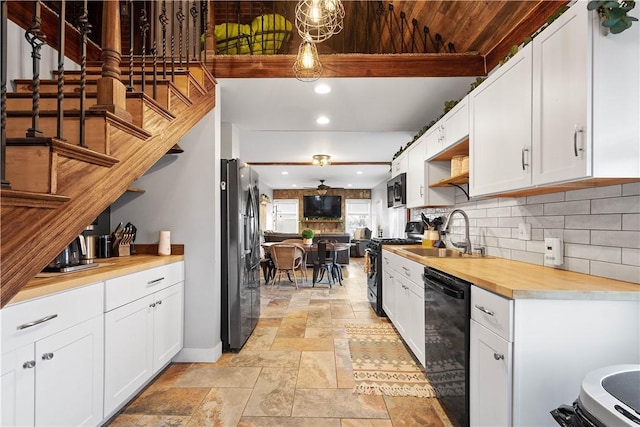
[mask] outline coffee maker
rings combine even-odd
[[[95,236],[84,236],[81,234],[75,237],[71,243],[60,252],[43,270],[45,272],[69,272],[94,267],[98,265],[94,262],[95,254]]]

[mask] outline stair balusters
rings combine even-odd
[[[203,23],[204,27],[202,33],[205,35],[203,43],[202,49],[204,53],[204,56],[202,60],[204,65],[206,64],[207,54],[207,47],[208,17],[208,0],[201,0],[202,8],[202,16],[204,20]]]
[[[0,176],[2,188],[10,188],[9,182],[5,180],[6,138],[6,120],[7,116],[6,111],[7,101],[7,68],[6,64],[7,58],[7,29],[8,19],[7,2],[2,0],[0,4],[0,24],[1,28],[0,33],[0,46],[2,58],[0,66],[1,84],[0,88],[1,92],[0,103],[1,101],[0,122],[1,131],[0,138],[1,147],[0,160]]]
[[[85,140],[85,108],[86,86],[86,55],[87,37],[91,32],[92,26],[88,20],[88,15],[87,0],[84,0],[82,14],[78,19],[78,27],[81,37],[81,46],[80,95],[79,108],[80,112],[79,133],[79,141],[78,145],[82,147],[86,147]]]
[[[197,27],[198,9],[196,5],[196,1],[194,0],[190,12],[193,23],[193,56],[194,60],[198,60],[197,52],[197,48],[199,45],[199,40]]]
[[[175,15],[176,17],[175,8],[175,1],[171,0],[171,12],[172,10],[171,17],[172,17],[171,22],[171,37],[170,44],[171,62],[171,81],[174,82],[175,52],[175,35],[174,37],[175,31]]]
[[[187,13],[185,16],[186,21],[185,42],[185,49],[186,51],[185,55],[186,61],[186,67],[187,71],[189,71],[190,63],[190,26],[189,13],[190,15],[189,1],[187,0],[187,4],[186,5],[187,9]]]
[[[129,86],[127,87],[127,91],[130,92],[134,91],[133,69],[134,67],[134,5],[133,0],[129,0],[129,30]]]
[[[61,140],[64,140],[63,132],[64,110],[64,62],[66,23],[66,4],[65,0],[60,1],[59,17],[58,40],[58,54],[57,75],[58,79],[57,84],[57,132],[56,137]]]
[[[46,37],[41,31],[41,19],[40,14],[41,6],[40,1],[34,1],[34,11],[32,20],[33,24],[26,32],[25,37],[33,49],[31,54],[32,60],[32,72],[33,76],[32,85],[32,126],[26,132],[26,137],[40,137],[44,134],[38,129],[39,125],[39,110],[40,62],[41,56],[40,51]]]
[[[153,63],[152,67],[153,73],[153,89],[152,91],[153,99],[157,101],[157,32],[155,27],[156,7],[156,3],[154,0],[151,4],[151,17],[150,21],[151,27],[151,35],[153,39],[152,45],[151,52],[153,59]]]
[[[183,42],[183,23],[185,19],[185,14],[184,16],[183,9],[182,0],[179,1],[178,11],[175,16],[178,22],[178,40],[179,62],[179,68],[182,69],[182,64]]]
[[[143,5],[140,13],[139,24],[139,28],[141,32],[142,37],[141,62],[141,72],[142,76],[141,91],[143,93],[145,92],[145,88],[146,76],[145,72],[146,50],[146,43],[147,33],[149,30],[149,24],[146,10]]]
[[[163,79],[166,79],[166,27],[169,22],[166,11],[166,5],[165,0],[162,0],[162,4],[161,13],[158,18],[162,28],[162,59]]]

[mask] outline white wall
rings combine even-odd
[[[185,330],[184,349],[175,359],[181,361],[216,361],[221,355],[220,326],[220,240],[219,183],[220,143],[219,108],[216,108],[202,119],[179,143],[185,151],[178,155],[168,155],[164,157],[133,185],[147,190],[143,195],[125,195],[112,205],[111,216],[112,229],[119,221],[134,223],[138,229],[137,243],[156,243],[159,230],[170,230],[172,243],[185,244]]]
[[[379,237],[379,231],[382,231],[383,236],[390,236],[390,227],[387,203],[387,184],[385,180],[371,190],[371,200],[372,222],[372,237]]]
[[[474,246],[486,246],[490,255],[534,264],[543,265],[544,237],[557,237],[564,241],[564,264],[558,268],[581,273],[632,282],[640,284],[640,183],[625,184],[516,198],[494,198],[466,200],[465,196],[457,189],[455,207],[463,209],[470,218],[470,235]],[[412,220],[420,220],[420,211],[431,218],[448,214],[451,209],[412,209]],[[518,240],[518,227],[520,223],[532,224],[531,240]],[[457,214],[454,224],[454,241],[462,241],[463,222]]]

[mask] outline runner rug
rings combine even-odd
[[[349,343],[354,379],[356,384],[354,392],[362,394],[378,394],[394,396],[437,397],[437,393],[427,380],[420,366],[415,362],[399,336],[391,324],[345,324]]]

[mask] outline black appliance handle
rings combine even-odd
[[[452,297],[456,299],[464,299],[465,295],[464,290],[443,282],[437,281],[423,274],[423,278],[424,284],[447,296]]]

